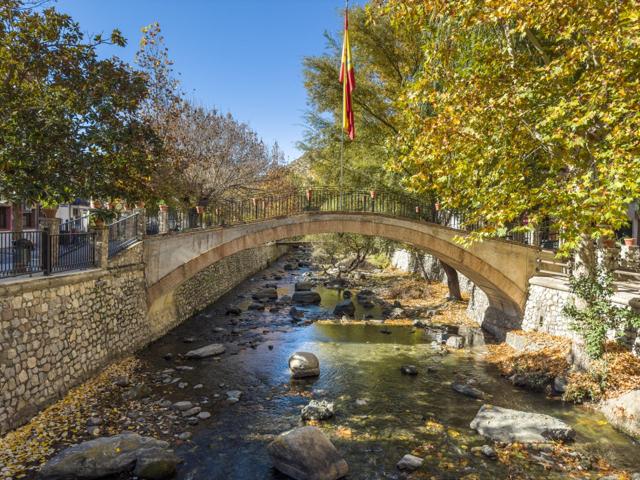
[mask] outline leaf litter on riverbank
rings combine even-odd
[[[156,411],[157,405],[150,403],[144,405],[137,399],[128,400],[123,398],[124,388],[118,385],[124,378],[128,384],[133,385],[144,380],[138,376],[141,365],[138,359],[129,357],[107,367],[97,375],[71,390],[60,400],[46,408],[24,425],[0,438],[0,478],[8,480],[23,478],[36,471],[53,453],[73,444],[93,438],[87,430],[87,420],[92,417],[100,418],[99,435],[112,435],[128,430],[148,435],[153,434],[160,436],[163,423]],[[140,411],[144,407],[147,417],[155,419],[141,424],[129,420],[126,413]]]

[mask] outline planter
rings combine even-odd
[[[634,246],[637,244],[637,240],[634,238],[625,238],[624,241],[625,246]]]
[[[57,212],[57,208],[45,208],[41,207],[40,210],[44,217],[49,218],[55,218]]]
[[[91,200],[90,207],[94,209],[100,209],[102,206],[102,202],[99,200]]]
[[[169,208],[168,205],[159,205],[159,208],[161,212],[168,212]]]
[[[104,227],[105,223],[104,219],[103,219],[99,217],[95,217],[94,219],[94,223],[96,228],[100,228]]]
[[[145,208],[145,203],[144,201],[140,201],[135,203],[136,208],[142,209]]]
[[[205,207],[203,206],[196,206],[195,208],[198,215],[202,215],[205,211]]]
[[[370,191],[370,196],[372,200],[375,200],[376,198],[376,191],[372,191],[374,190]]]

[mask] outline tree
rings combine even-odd
[[[344,141],[344,183],[351,189],[376,189],[401,190],[397,176],[384,169],[384,165],[389,159],[385,146],[387,140],[394,137],[398,130],[397,113],[394,107],[394,101],[405,83],[413,76],[421,64],[420,46],[410,31],[403,38],[395,34],[388,23],[370,24],[362,8],[354,8],[349,11],[349,25],[355,63],[357,88],[353,98],[356,114],[356,141]],[[306,115],[307,130],[301,148],[305,153],[301,161],[307,164],[312,181],[323,186],[338,186],[342,140],[341,128],[342,120],[342,88],[338,81],[341,52],[341,39],[326,33],[327,51],[322,55],[304,58],[304,75],[310,108]],[[419,29],[413,31],[419,35]]]
[[[77,23],[50,7],[40,10],[30,8],[20,0],[5,0],[0,6],[0,197],[16,204],[41,202],[47,204],[67,202],[79,197],[98,197],[134,199],[147,184],[154,162],[149,146],[155,143],[153,132],[139,117],[139,108],[147,92],[144,77],[116,58],[99,60],[95,49],[105,43],[124,46],[125,40],[116,29],[107,40],[100,35],[86,40]]]
[[[224,115],[212,110],[183,101],[180,108],[180,114],[170,126],[170,144],[164,144],[175,167],[171,173],[174,190],[178,200],[189,206],[200,205],[207,205],[217,200],[245,194],[254,190],[277,160],[273,155],[280,155],[279,149],[270,150],[246,124],[238,122],[229,114]]]
[[[373,189],[382,188],[389,191],[402,191],[403,170],[393,171],[385,168],[385,164],[392,161],[397,152],[387,149],[388,145],[403,129],[403,117],[396,104],[405,87],[421,70],[423,59],[421,25],[407,24],[405,28],[392,29],[388,18],[381,16],[374,22],[370,22],[365,11],[359,7],[350,11],[350,31],[356,64],[357,89],[354,96],[357,138],[354,142],[346,141],[343,153],[340,129],[342,110],[342,88],[337,81],[340,62],[341,49],[339,40],[326,34],[328,52],[324,55],[306,58],[304,64],[305,84],[312,109],[307,115],[307,134],[302,146],[305,153],[301,161],[306,163],[312,179],[323,186],[337,186],[340,154],[345,153],[345,183],[348,189]],[[448,265],[442,264],[447,276],[451,298],[461,298],[457,272]],[[426,189],[419,192],[428,203],[435,203],[435,196]]]
[[[421,47],[426,54],[419,73],[406,87],[397,104],[405,117],[395,142],[399,155],[392,163],[393,170],[404,174],[407,187],[417,191],[434,191],[445,209],[463,211],[468,225],[480,225],[469,239],[503,235],[509,231],[531,230],[548,219],[563,238],[565,253],[602,236],[610,236],[627,221],[627,204],[640,197],[640,98],[638,94],[640,46],[640,15],[635,0],[553,0],[542,2],[511,0],[482,1],[474,0],[429,1],[423,0],[376,1],[369,10],[373,20],[389,21],[401,31],[412,25],[422,28]]]

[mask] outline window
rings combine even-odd
[[[11,207],[7,206],[0,206],[0,230],[9,230],[11,227]]]
[[[37,207],[23,207],[23,229],[29,229],[36,228],[37,224]]]

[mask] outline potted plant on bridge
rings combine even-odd
[[[165,201],[164,200],[160,200],[158,204],[159,208],[161,212],[168,212],[169,208]]]
[[[44,202],[40,205],[40,210],[43,216],[47,218],[55,218],[58,209],[58,205],[50,203]]]
[[[110,222],[117,217],[117,213],[114,211],[109,209],[103,208],[96,208],[91,210],[90,223],[93,227],[100,228],[104,226],[106,222]]]
[[[624,243],[626,247],[636,246],[637,241],[636,240],[635,238],[629,237],[628,238],[624,238]]]

